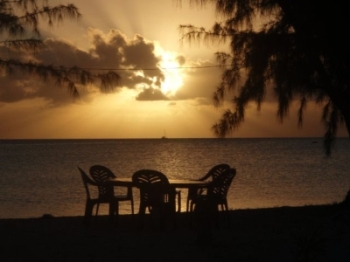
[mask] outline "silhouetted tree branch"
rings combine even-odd
[[[40,39],[39,20],[40,18],[46,21],[47,25],[51,26],[55,23],[59,23],[66,19],[79,19],[81,15],[78,10],[73,4],[53,6],[49,6],[47,1],[43,1],[43,5],[39,6],[36,0],[23,0],[7,1],[0,1],[0,47],[5,46],[13,50],[18,50],[35,51],[44,47],[44,42]],[[67,68],[57,65],[46,65],[29,61],[22,61],[14,59],[5,59],[0,53],[0,70],[8,74],[18,71],[38,77],[45,81],[51,79],[58,85],[67,87],[70,93],[75,97],[79,97],[78,85],[98,84],[103,91],[108,91],[114,88],[118,83],[120,78],[118,74],[112,71],[105,73],[93,73],[78,67]]]
[[[337,1],[329,2],[293,0],[189,0],[190,4],[199,5],[212,4],[220,18],[224,18],[224,22],[217,23],[209,30],[191,25],[181,25],[180,30],[183,41],[194,42],[215,43],[225,41],[230,41],[230,54],[217,53],[217,60],[225,65],[229,64],[222,76],[221,83],[214,94],[214,105],[220,105],[223,100],[232,94],[232,107],[225,112],[217,123],[212,127],[215,134],[220,137],[225,137],[240,126],[244,122],[245,110],[249,102],[256,102],[258,111],[264,99],[268,88],[272,89],[278,101],[277,116],[281,123],[288,114],[292,101],[299,100],[298,119],[298,127],[302,126],[303,118],[308,102],[312,101],[323,105],[323,113],[321,117],[325,128],[324,142],[326,154],[330,155],[333,142],[339,127],[344,121],[350,135],[350,81],[349,72],[350,54],[348,50],[350,42],[345,35],[347,31],[347,10],[344,4]]]

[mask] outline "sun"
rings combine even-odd
[[[162,61],[160,62],[160,66],[162,71],[164,75],[164,80],[161,84],[161,89],[164,94],[168,96],[174,96],[179,88],[183,85],[183,81],[182,72],[179,64],[176,59],[175,55],[170,53],[164,52],[162,55]]]

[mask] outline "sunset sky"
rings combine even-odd
[[[57,87],[20,74],[16,74],[11,78],[0,76],[0,118],[2,122],[0,129],[0,139],[15,138],[158,138],[165,135],[171,138],[214,138],[211,127],[227,107],[213,107],[212,94],[220,81],[221,69],[216,67],[214,52],[227,50],[226,44],[211,46],[181,43],[178,28],[180,24],[191,24],[210,28],[216,19],[213,6],[191,8],[185,0],[180,8],[174,0],[98,0],[50,0],[51,4],[75,4],[83,16],[81,21],[67,20],[51,29],[43,27],[41,32],[47,47],[33,56],[37,61],[56,66],[115,69],[127,66],[154,70],[134,71],[118,71],[122,77],[121,84],[113,93],[102,93],[93,86],[80,89],[81,97],[80,101],[74,101],[66,89]],[[261,111],[256,111],[256,105],[252,104],[247,110],[245,123],[231,137],[318,137],[323,135],[323,128],[320,119],[321,112],[318,105],[308,104],[303,130],[297,127],[296,110],[292,108],[289,116],[282,126],[276,119],[276,103],[270,99],[262,105]],[[343,129],[340,135],[346,135]]]

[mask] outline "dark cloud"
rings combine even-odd
[[[180,66],[184,65],[186,61],[185,57],[183,56],[178,56],[176,59]]]
[[[142,101],[149,101],[164,100],[168,100],[168,99],[159,89],[151,88],[146,88],[140,93],[139,94],[136,98],[137,100]]]
[[[162,71],[158,67],[161,58],[155,55],[155,49],[154,44],[137,34],[133,39],[129,39],[119,31],[113,30],[105,35],[96,30],[90,30],[92,48],[86,51],[79,49],[71,43],[59,40],[49,39],[45,41],[45,48],[33,54],[24,51],[20,52],[12,53],[7,49],[0,50],[1,54],[8,54],[8,58],[15,58],[22,61],[33,61],[46,64],[46,65],[71,67],[75,66],[83,68],[96,69],[115,69],[121,75],[122,79],[121,84],[131,89],[142,86],[146,90],[138,96],[144,100],[151,94],[149,93],[157,94],[150,98],[152,101],[156,97],[161,98],[160,85],[164,78]],[[23,99],[41,97],[50,100],[55,104],[65,103],[73,100],[64,88],[59,89],[55,84],[49,81],[43,82],[36,78],[31,76],[16,72],[10,76],[4,72],[0,77],[0,102],[15,102]],[[92,72],[98,73],[98,70]],[[151,92],[148,90],[155,90]]]

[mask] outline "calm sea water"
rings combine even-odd
[[[117,176],[128,177],[141,168],[155,169],[164,173],[170,178],[200,178],[213,166],[219,163],[227,163],[237,169],[237,174],[230,189],[228,198],[230,209],[255,208],[285,206],[295,206],[333,203],[342,201],[350,187],[350,140],[345,138],[338,139],[331,158],[325,158],[322,146],[322,138],[284,139],[152,139],[108,140],[0,140],[0,218],[18,218],[39,217],[46,213],[56,216],[80,216],[84,214],[85,193],[77,166],[87,171],[91,165],[100,164],[109,167]],[[127,203],[121,203],[121,213],[130,213],[130,208]],[[186,191],[182,189],[182,209],[185,210]],[[101,213],[107,213],[107,208],[101,207]],[[134,190],[136,200],[138,192]]]

